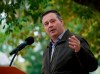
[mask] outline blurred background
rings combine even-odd
[[[50,9],[54,9],[58,10],[61,14],[65,23],[65,28],[68,29],[77,34],[79,34],[85,38],[89,43],[91,48],[91,50],[95,56],[98,60],[98,63],[99,65],[97,70],[93,72],[90,72],[90,74],[100,74],[100,0],[0,0],[0,66],[8,66],[13,56],[10,56],[9,53],[20,44],[25,41],[26,38],[30,36],[33,36],[35,41],[34,42],[33,44],[26,47],[22,50],[19,52],[14,61],[12,66],[14,66],[28,74],[41,74],[42,59],[42,55],[44,50],[45,49],[47,44],[48,44],[49,38],[45,32],[45,31],[42,25],[40,16],[42,12]]]

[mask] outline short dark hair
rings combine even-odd
[[[43,13],[42,12],[41,18],[42,20],[43,16],[44,16],[49,13],[55,13],[58,19],[61,20],[62,19],[60,13],[58,11],[54,10],[49,10],[47,11]]]

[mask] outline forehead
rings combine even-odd
[[[49,13],[45,15],[44,15],[42,19],[42,22],[48,20],[52,19],[57,18],[57,17],[55,13]]]

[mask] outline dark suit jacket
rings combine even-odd
[[[85,39],[81,38],[83,37],[75,36],[80,40],[81,46],[81,48],[79,52],[77,53],[73,52],[73,51],[70,47],[69,49],[68,42],[68,38],[72,36],[74,34],[71,34],[69,30],[67,30],[60,41],[57,43],[55,49],[53,57],[51,63],[50,60],[51,44],[49,44],[44,52],[43,57],[42,73],[43,74],[89,74],[90,71],[93,71],[97,69],[98,63],[91,51],[88,49],[90,49],[88,44]]]

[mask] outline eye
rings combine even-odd
[[[53,23],[57,20],[54,19],[51,19],[50,22]]]
[[[49,25],[49,22],[46,22],[42,25],[47,26]]]

